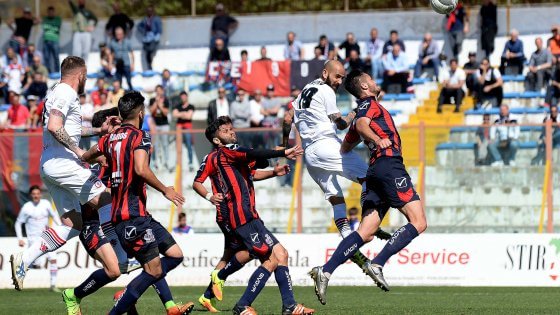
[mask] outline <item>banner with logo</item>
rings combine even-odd
[[[389,260],[384,269],[385,279],[393,286],[424,285],[468,286],[559,286],[560,278],[560,234],[426,234],[420,236],[407,247]],[[211,271],[218,262],[222,254],[223,238],[221,234],[175,235],[184,253],[184,263],[169,274],[167,279],[170,285],[207,285]],[[336,234],[278,234],[277,237],[289,252],[289,265],[294,285],[310,286],[312,283],[307,273],[313,266],[322,265],[333,253],[340,239]],[[88,257],[76,237],[57,252],[59,270],[58,279],[58,287],[71,287],[77,285],[100,265]],[[365,276],[359,268],[348,262],[335,271],[329,285],[372,285],[372,280]],[[2,238],[0,250],[0,288],[11,288],[9,259],[10,254],[20,251],[15,238]],[[28,288],[37,287],[49,287],[49,273],[48,269],[29,270],[24,286]],[[253,260],[238,272],[228,278],[227,285],[244,285],[258,264]],[[362,252],[371,259],[384,247],[385,241],[376,240],[362,248]],[[123,287],[138,271],[130,275],[125,275],[110,285]]]
[[[303,89],[303,87],[312,81],[320,77],[322,72],[325,61],[319,60],[308,60],[304,61],[291,61],[291,86],[295,86],[299,89]]]

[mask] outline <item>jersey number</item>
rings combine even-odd
[[[318,91],[318,89],[313,87],[309,88],[302,91],[298,104],[298,108],[301,109],[306,109],[310,107],[310,104],[313,97]]]
[[[121,143],[120,141],[115,144],[114,149],[116,157],[116,163],[117,167],[116,171],[112,173],[112,179],[111,184],[113,185],[117,185],[121,183],[122,179],[122,174],[120,162],[121,147],[122,141]]]

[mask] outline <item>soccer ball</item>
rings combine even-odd
[[[430,0],[430,5],[432,9],[436,12],[440,14],[448,14],[452,12],[456,7],[458,2],[458,0]]]

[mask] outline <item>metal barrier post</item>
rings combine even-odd
[[[553,198],[552,181],[553,183],[552,160],[552,120],[550,119],[546,121],[545,127],[546,161],[546,165],[549,167],[544,170],[548,173],[544,175],[548,177],[548,184],[546,188],[547,198],[547,233],[553,233]]]
[[[426,162],[425,149],[425,128],[426,128],[425,124],[422,120],[418,125],[419,131],[419,168],[418,172],[419,176],[418,180],[419,182],[419,189],[418,193],[420,194],[422,205],[425,209],[426,202],[425,199],[425,166]]]

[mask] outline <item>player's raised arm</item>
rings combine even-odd
[[[286,111],[284,115],[283,123],[282,128],[282,134],[283,136],[282,145],[285,149],[288,146],[289,136],[292,128],[292,124],[294,115],[294,110],[293,106],[290,106],[289,110]]]
[[[340,112],[329,115],[329,117],[333,123],[335,123],[337,127],[337,129],[342,130],[343,130],[349,127],[353,119],[355,118],[356,114],[353,110],[346,116],[344,118]]]
[[[88,163],[94,163],[97,158],[103,155],[103,154],[99,149],[98,144],[96,144],[92,147],[81,156],[81,160]]]
[[[290,165],[284,164],[286,165],[280,165],[278,162],[272,170],[260,170],[256,171],[253,177],[253,181],[258,181],[268,179],[274,177],[278,177],[287,175],[291,170],[289,166]]]

